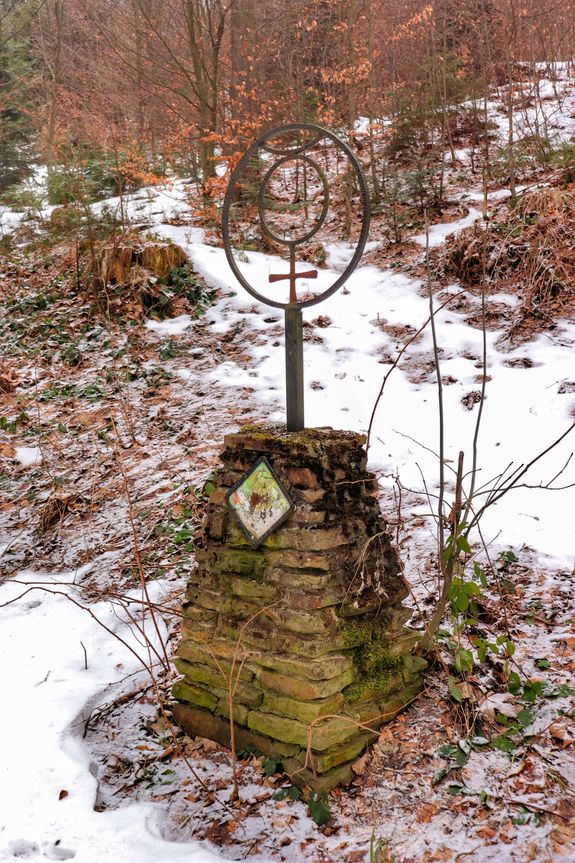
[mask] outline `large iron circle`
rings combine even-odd
[[[294,156],[290,154],[279,160],[270,167],[260,185],[258,200],[259,219],[262,230],[274,241],[283,245],[296,246],[309,241],[321,228],[326,218],[329,207],[329,186],[325,174],[310,157],[298,153]],[[322,209],[312,228],[307,233],[296,239],[285,239],[273,233],[268,224],[265,211],[265,193],[272,176],[283,164],[298,160],[304,162],[312,167],[321,181],[323,188],[323,202]]]
[[[369,230],[370,218],[370,207],[368,187],[361,167],[353,151],[334,133],[313,124],[291,124],[271,130],[255,141],[246,151],[233,170],[225,195],[222,214],[222,233],[226,258],[237,280],[251,296],[269,306],[284,309],[293,306],[304,308],[318,304],[333,295],[347,280],[359,262],[364,250]],[[283,134],[302,130],[314,133],[315,137],[301,149],[291,150],[287,154],[279,153],[277,155],[288,155],[292,157],[318,144],[322,139],[327,138],[343,152],[351,164],[360,193],[362,209],[362,222],[359,236],[353,256],[344,270],[330,287],[311,299],[293,304],[280,302],[263,295],[249,283],[239,268],[233,254],[229,228],[230,211],[238,183],[249,161],[258,150],[262,148],[274,152],[273,148],[266,148],[266,141]]]

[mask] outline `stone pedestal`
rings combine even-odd
[[[279,428],[251,426],[226,436],[221,468],[214,475],[204,532],[196,551],[198,566],[190,579],[183,610],[184,617],[176,667],[183,677],[173,688],[175,718],[186,731],[230,745],[230,671],[233,694],[232,703],[236,748],[258,751],[279,758],[294,782],[321,790],[352,779],[351,765],[386,722],[395,716],[419,691],[425,661],[415,653],[420,635],[404,625],[412,613],[401,606],[407,592],[376,497],[377,481],[367,470],[363,436],[347,431],[312,429],[287,434]],[[264,454],[295,503],[294,514],[257,549],[252,549],[227,506],[226,491]]]

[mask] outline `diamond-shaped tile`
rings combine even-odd
[[[254,465],[230,490],[227,495],[228,503],[235,515],[246,537],[252,546],[257,547],[292,514],[294,505],[279,479],[265,457],[261,457]]]

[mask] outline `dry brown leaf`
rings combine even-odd
[[[432,803],[423,803],[418,809],[416,815],[416,820],[420,823],[429,823],[439,810],[438,806]]]
[[[474,836],[484,839],[493,839],[497,835],[497,831],[488,825],[483,825],[474,831]]]
[[[564,748],[572,744],[575,740],[575,738],[572,724],[563,719],[555,722],[548,728],[552,737],[560,741]]]
[[[567,825],[556,826],[550,833],[549,836],[552,846],[554,854],[558,855],[563,853],[566,850],[572,851],[575,841],[575,832],[571,826]]]
[[[355,761],[352,765],[352,769],[356,775],[360,776],[364,774],[366,770],[368,762],[368,753],[366,753]]]
[[[14,393],[19,382],[15,373],[9,369],[0,370],[0,392],[8,394]]]
[[[169,757],[174,754],[175,750],[174,746],[168,745],[162,752],[158,757],[158,760],[163,760]]]
[[[575,800],[573,797],[565,796],[561,798],[554,813],[559,817],[563,819],[570,825],[575,828]]]

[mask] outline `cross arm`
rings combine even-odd
[[[317,270],[310,270],[308,271],[298,272],[294,274],[295,278],[306,278],[313,279],[317,278],[318,274]],[[283,280],[288,280],[292,278],[292,274],[288,273],[289,274],[269,274],[269,282],[272,283],[277,282]]]

